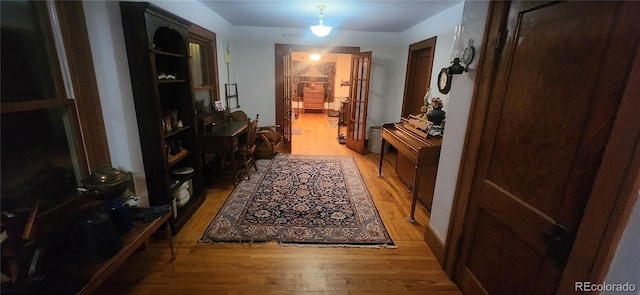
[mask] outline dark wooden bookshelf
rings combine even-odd
[[[201,204],[204,200],[204,192],[202,178],[202,166],[196,129],[195,103],[193,98],[189,64],[188,31],[191,24],[187,21],[153,5],[145,2],[120,2],[123,27],[126,45],[143,160],[150,205],[173,205],[173,190],[186,181],[191,181],[192,194],[188,203],[183,208],[174,208],[176,214],[172,221],[173,231],[177,232]],[[195,172],[187,179],[171,174],[172,169],[192,167]],[[182,151],[176,155],[168,151],[175,142],[180,142]],[[171,130],[165,126],[167,116],[173,117]],[[173,75],[172,79],[158,79],[161,73]],[[181,121],[183,127],[174,126],[177,120]],[[178,114],[176,119],[171,113]]]

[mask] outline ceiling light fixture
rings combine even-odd
[[[309,57],[311,60],[316,61],[320,60],[321,56],[320,54],[314,53],[312,54],[310,54]]]
[[[310,28],[313,34],[319,37],[324,37],[328,35],[331,31],[333,27],[327,26],[326,27],[323,23],[323,17],[324,19],[323,10],[327,8],[326,7],[325,5],[319,5],[316,7],[320,10],[319,19],[319,24],[314,26],[310,26]]]

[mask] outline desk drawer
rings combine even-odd
[[[219,137],[205,136],[201,136],[203,148],[203,153],[233,153],[238,150],[238,140],[234,137]]]

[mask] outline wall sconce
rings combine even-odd
[[[309,57],[311,60],[316,61],[320,60],[321,56],[320,54],[314,53],[312,54],[310,54]]]
[[[324,26],[323,21],[324,16],[323,14],[323,10],[327,8],[326,7],[325,5],[319,5],[316,7],[320,10],[319,19],[319,24],[315,26],[310,26],[310,30],[311,30],[313,34],[319,37],[324,37],[328,35],[331,31],[332,27],[328,26]]]
[[[442,94],[446,94],[450,91],[452,79],[452,75],[461,74],[468,71],[469,64],[473,61],[475,54],[475,47],[473,46],[474,40],[470,38],[468,47],[465,48],[463,44],[462,37],[463,27],[460,25],[455,27],[454,41],[450,53],[450,62],[453,64],[447,68],[442,69],[438,77],[438,89]],[[460,64],[464,62],[464,66]]]

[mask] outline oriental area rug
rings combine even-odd
[[[355,247],[395,247],[384,225],[368,191],[354,159],[350,156],[324,156],[278,155],[273,160],[258,160],[258,172],[252,172],[250,180],[243,180],[230,195],[206,230],[200,241],[212,243],[223,242],[276,242],[284,244]]]

